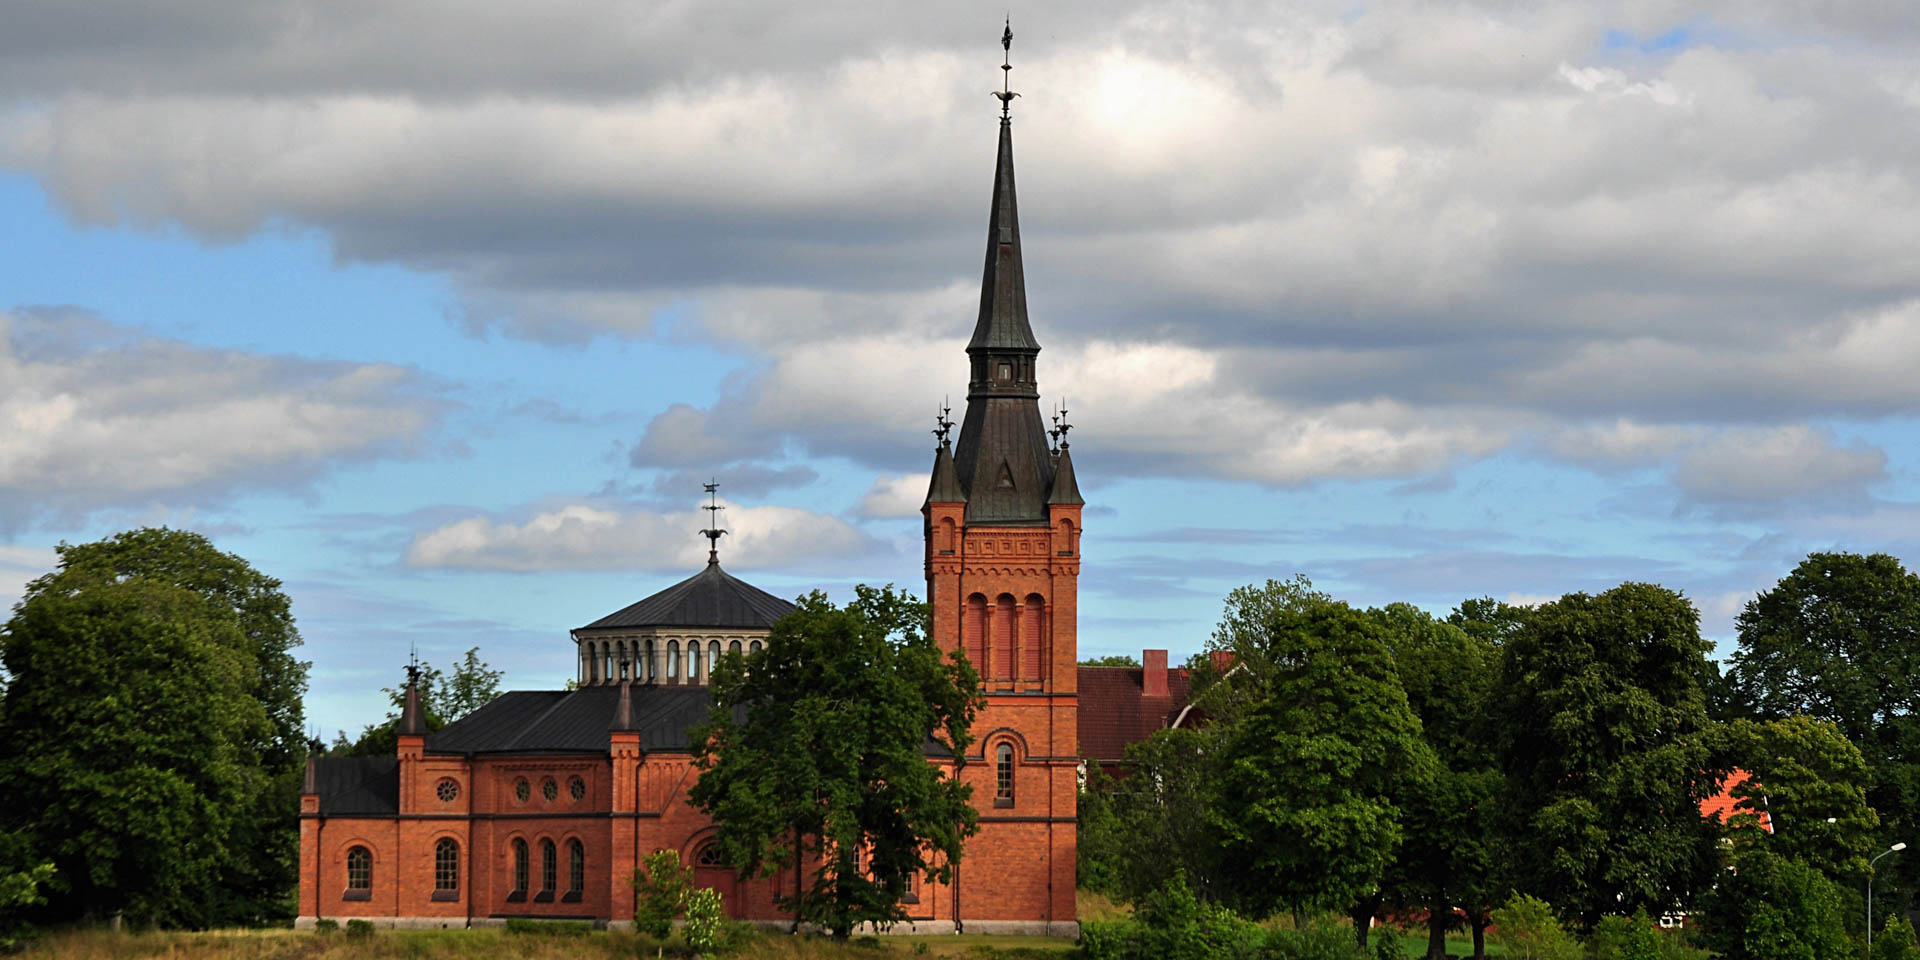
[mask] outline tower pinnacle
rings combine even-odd
[[[1003,90],[992,95],[1001,100],[1003,107],[1002,119],[1004,124],[1010,122],[1010,104],[1012,99],[1021,95],[1010,90],[1010,47],[1013,36],[1008,15],[1002,39],[1003,51]]]
[[[717,479],[715,481],[703,484],[703,490],[709,494],[710,502],[701,508],[709,511],[709,527],[699,532],[710,540],[710,547],[708,565],[713,566],[718,565],[717,545],[720,538],[728,532],[718,527],[717,519],[718,513],[726,508],[717,504]]]

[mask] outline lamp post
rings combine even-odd
[[[1872,919],[1874,866],[1882,858],[1905,849],[1907,845],[1905,842],[1896,842],[1887,850],[1872,859],[1869,865],[1869,879],[1867,893],[1867,944],[1870,957],[1873,936]]]

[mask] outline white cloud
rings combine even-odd
[[[0,491],[0,524],[17,524],[57,514],[78,515],[110,508],[214,503],[234,489],[296,488],[343,462],[406,454],[418,448],[438,419],[440,403],[424,394],[413,372],[393,365],[328,363],[191,346],[115,327],[77,310],[0,312]]]
[[[859,515],[869,517],[901,517],[918,516],[926,498],[929,482],[928,475],[922,472],[879,477],[857,505],[855,511]]]
[[[707,541],[697,532],[707,526],[700,512],[668,513],[575,501],[544,508],[519,523],[479,514],[415,535],[406,556],[410,566],[525,571],[602,569],[679,570],[695,569],[707,558]],[[745,507],[728,504],[721,553],[725,566],[746,569],[797,564],[813,558],[852,554],[873,548],[870,538],[837,517],[778,505]]]
[[[1868,488],[1887,478],[1885,452],[1858,441],[1842,445],[1831,430],[1800,425],[1728,432],[1692,449],[1682,458],[1673,479],[1688,500],[1731,505],[1800,501],[1866,505]]]

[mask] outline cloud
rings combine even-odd
[[[0,610],[10,611],[23,595],[27,582],[53,571],[58,563],[58,557],[51,548],[0,544]]]
[[[664,571],[695,569],[707,558],[707,542],[696,533],[708,524],[698,511],[671,513],[585,502],[566,502],[539,509],[521,523],[478,514],[416,534],[406,552],[406,562],[415,568],[452,568],[518,571],[581,570],[631,570]],[[843,556],[874,550],[877,545],[864,534],[835,517],[796,508],[773,505],[746,507],[727,504],[723,526],[729,531],[721,545],[725,565],[740,569],[783,567],[823,557]]]
[[[1436,488],[1456,465],[1519,445],[1600,471],[1663,468],[1725,432],[1912,414],[1920,400],[1920,170],[1912,162],[1920,99],[1909,51],[1920,30],[1899,3],[1390,3],[1306,4],[1268,15],[1233,4],[1059,3],[1016,26],[1017,133],[1030,291],[1046,391],[1074,402],[1087,476],[1197,475],[1286,487],[1336,478],[1394,477]],[[267,13],[198,2],[121,11],[108,29],[54,4],[15,19],[0,53],[0,165],[31,174],[75,221],[180,226],[205,238],[232,238],[281,221],[319,227],[342,258],[399,263],[453,279],[470,329],[541,340],[677,337],[717,342],[750,360],[716,403],[662,411],[631,450],[638,467],[695,472],[786,457],[843,457],[882,472],[909,472],[938,393],[964,383],[959,341],[970,330],[991,150],[992,25],[961,9],[768,6],[743,2],[637,8],[593,0],[483,10],[427,1],[398,16],[300,0]],[[1861,486],[1855,457],[1836,483]]]
[[[1869,487],[1887,479],[1885,452],[1858,441],[1842,445],[1831,429],[1795,425],[1766,429],[1728,432],[1689,451],[1680,462],[1673,479],[1687,502],[1722,507],[1769,505],[1782,501],[1867,506]]]
[[[928,474],[911,473],[879,477],[854,509],[859,516],[879,518],[919,516],[927,494],[929,479]]]
[[[346,462],[410,455],[422,448],[445,407],[415,372],[394,365],[333,363],[200,347],[151,336],[78,310],[46,308],[0,313],[0,492],[0,527],[60,518],[71,519],[109,509],[162,508],[216,504],[237,490],[297,489]]]

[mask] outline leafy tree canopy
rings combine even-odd
[[[1695,609],[1682,595],[1655,585],[1629,582],[1597,596],[1575,593],[1536,608],[1506,641],[1500,679],[1490,706],[1505,785],[1503,799],[1519,889],[1544,897],[1588,928],[1604,914],[1645,907],[1654,912],[1689,901],[1710,883],[1717,858],[1717,828],[1699,815],[1699,801],[1717,786],[1709,767],[1705,687],[1711,672]]]
[[[1756,847],[1745,850],[1704,899],[1706,944],[1725,960],[1821,960],[1857,956],[1860,952],[1846,936],[1841,915],[1841,901],[1832,883],[1811,866]]]
[[[1302,911],[1346,908],[1374,894],[1402,839],[1401,812],[1390,797],[1401,783],[1431,779],[1435,762],[1398,680],[1385,629],[1373,618],[1314,590],[1304,577],[1235,589],[1212,641],[1215,649],[1230,650],[1249,670],[1215,684],[1211,699],[1232,722],[1226,738],[1228,760],[1219,779],[1212,821],[1222,838],[1224,859],[1234,865],[1233,896],[1246,911],[1259,916],[1280,908]]]
[[[1869,855],[1876,852],[1879,818],[1867,802],[1868,771],[1861,753],[1830,723],[1798,715],[1772,721],[1735,720],[1717,730],[1718,767],[1746,770],[1751,776],[1731,789],[1738,809],[1731,825],[1737,842],[1763,846],[1774,854],[1808,864],[1847,889],[1865,882]],[[1760,828],[1763,814],[1772,829]]]
[[[1079,843],[1083,863],[1089,863],[1113,893],[1130,902],[1141,903],[1177,872],[1186,875],[1196,896],[1215,902],[1225,901],[1231,880],[1225,875],[1219,835],[1209,817],[1224,760],[1221,726],[1198,729],[1166,729],[1126,748],[1125,777],[1108,780],[1097,768],[1088,770],[1088,793],[1081,805]]]
[[[1142,666],[1141,662],[1136,658],[1130,655],[1105,655],[1079,661],[1079,666],[1104,667],[1129,667],[1138,668]]]
[[[971,726],[980,702],[978,675],[960,652],[946,658],[926,633],[926,606],[905,593],[861,585],[846,608],[835,607],[818,591],[798,599],[798,609],[776,622],[762,650],[747,657],[725,656],[713,671],[714,711],[694,736],[699,777],[689,801],[716,820],[718,849],[741,873],[768,875],[798,860],[813,864],[812,881],[790,904],[800,918],[845,938],[859,922],[890,924],[906,917],[900,902],[913,876],[946,883],[962,854],[963,839],[976,831],[978,815],[969,802],[971,789],[926,761],[928,747],[960,758],[972,741]]]
[[[236,887],[233,864],[249,862],[261,835],[261,800],[269,785],[259,750],[273,739],[275,723],[258,696],[259,670],[245,621],[220,591],[178,585],[165,565],[154,574],[102,561],[90,551],[63,548],[63,555],[82,559],[33,582],[0,634],[0,655],[11,678],[0,723],[0,788],[7,796],[4,828],[24,835],[36,854],[54,863],[49,910],[55,918],[126,916],[138,922],[197,926],[247,920],[258,892]]]
[[[418,682],[423,716],[428,732],[436,732],[497,697],[503,684],[504,671],[493,670],[488,663],[479,658],[479,647],[471,647],[454,667],[451,677],[429,662],[421,661]],[[397,750],[397,727],[405,703],[406,687],[400,685],[382,689],[388,696],[392,709],[381,723],[366,727],[358,739],[348,741],[343,730],[333,744],[333,753],[349,756],[393,756]]]

